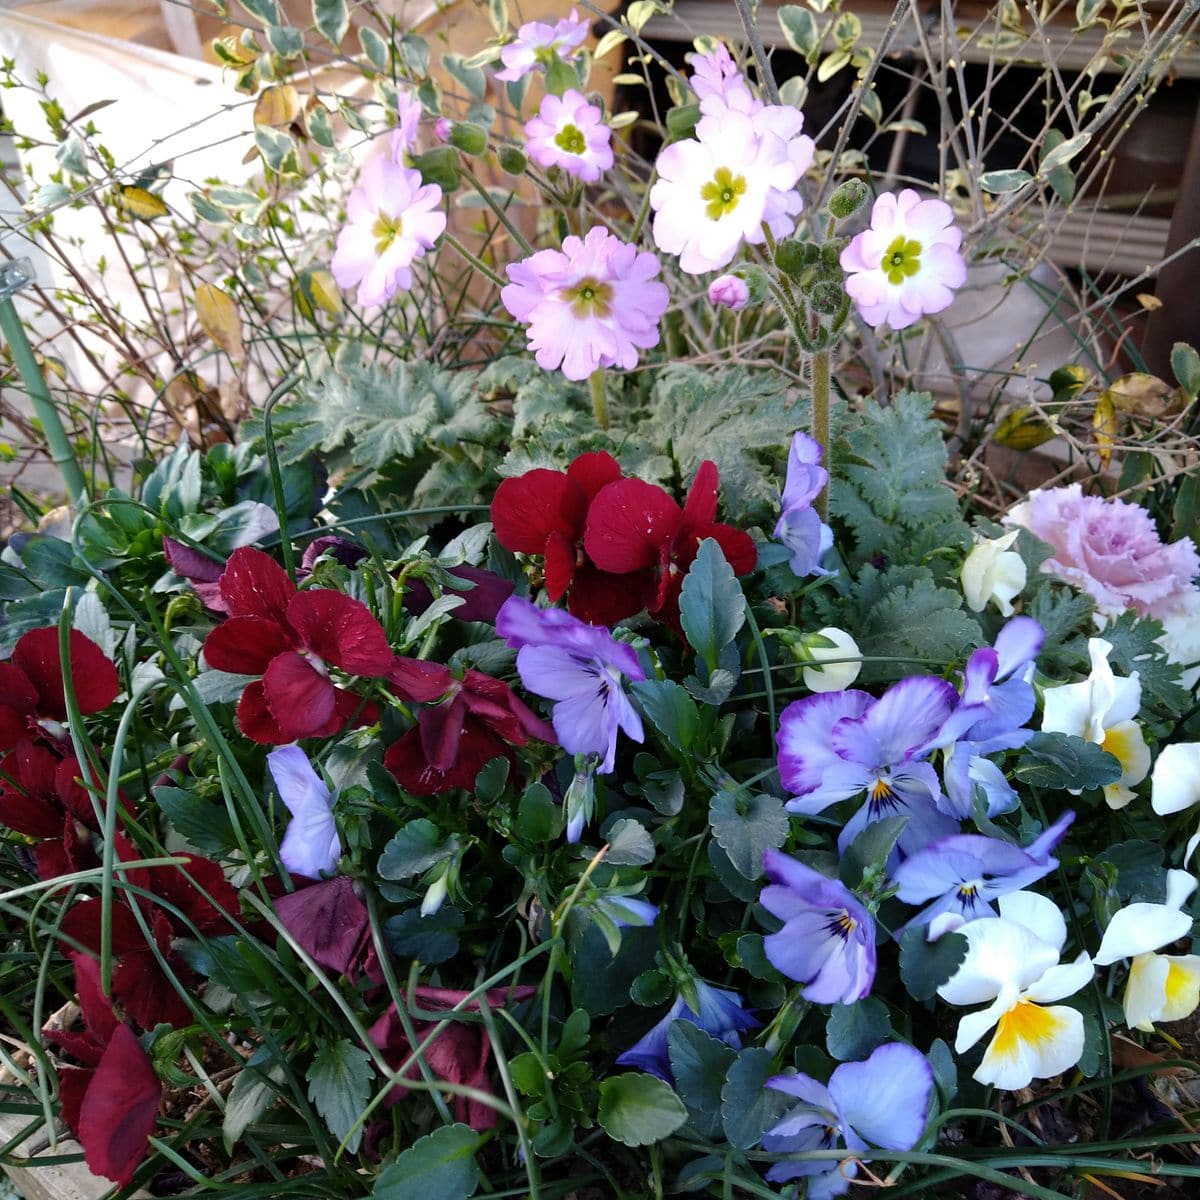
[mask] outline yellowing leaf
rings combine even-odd
[[[617,46],[627,40],[626,34],[617,29],[610,29],[601,38],[597,44],[593,53],[593,57],[598,60],[604,56]]]
[[[143,188],[127,185],[120,185],[117,189],[117,199],[119,204],[129,215],[142,220],[148,221],[160,216],[169,214],[170,210],[160,197]]]
[[[1163,301],[1153,294],[1141,292],[1136,294],[1136,298],[1144,310],[1151,311],[1157,311],[1163,307]]]
[[[1113,449],[1118,431],[1118,423],[1115,409],[1108,393],[1104,393],[1097,400],[1093,414],[1092,422],[1098,455],[1102,466],[1107,468],[1111,461]]]
[[[1136,372],[1124,376],[1114,382],[1102,394],[1115,409],[1132,415],[1157,419],[1179,410],[1179,397],[1169,384],[1155,376],[1146,373]]]
[[[1013,410],[1001,421],[994,434],[992,440],[1001,445],[1018,450],[1029,450],[1043,444],[1056,436],[1057,432],[1053,425],[1038,414],[1036,410],[1028,406],[1023,406]]]
[[[242,358],[243,348],[240,317],[236,304],[228,294],[211,284],[203,284],[196,289],[195,302],[196,316],[201,326],[211,339],[236,362]]]
[[[297,305],[304,316],[312,319],[316,306],[335,318],[339,318],[344,310],[341,294],[331,273],[323,268],[300,273],[295,296]]]
[[[260,95],[255,106],[253,120],[256,125],[264,125],[273,127],[290,125],[301,112],[301,101],[296,89],[287,83],[266,88]]]

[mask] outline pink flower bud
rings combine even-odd
[[[436,121],[434,127],[434,135],[438,143],[442,144],[446,143],[449,138],[451,129],[451,123],[449,119],[443,116]]]
[[[708,300],[715,306],[725,307],[733,311],[739,311],[747,305],[749,298],[749,289],[745,281],[732,274],[723,274],[711,283],[708,290]]]

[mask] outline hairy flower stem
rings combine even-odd
[[[812,396],[812,435],[822,448],[824,465],[832,477],[833,469],[830,439],[830,362],[828,349],[819,349],[811,355],[810,361]],[[828,486],[817,497],[814,506],[822,521],[828,521],[829,495]]]
[[[604,382],[604,373],[602,369],[598,369],[591,374],[589,381],[592,403],[593,413],[598,427],[605,430],[609,428],[609,417]]]

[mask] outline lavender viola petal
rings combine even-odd
[[[606,628],[589,624],[561,609],[541,609],[523,598],[512,596],[502,605],[496,617],[496,632],[517,650],[526,645],[552,645],[584,659],[596,659],[605,665],[613,667],[629,679],[639,681],[646,677],[634,648],[614,639]]]
[[[928,1059],[913,1047],[900,1043],[889,1043],[879,1047],[864,1061],[840,1064],[830,1078],[829,1091],[848,1130],[854,1130],[866,1144],[895,1151],[909,1151],[918,1143],[925,1130],[934,1078]]]
[[[812,507],[784,508],[772,534],[790,553],[789,566],[796,578],[804,578],[812,574],[829,575],[834,573],[821,568],[821,560],[833,545],[833,530],[821,521],[818,513]]]
[[[963,674],[962,705],[986,705],[989,690],[998,677],[999,656],[994,648],[982,647],[972,652],[967,661]]]
[[[607,917],[620,927],[647,927],[653,925],[658,914],[657,906],[634,897],[616,896],[606,896],[597,901],[597,905]]]
[[[823,453],[820,443],[809,434],[799,431],[794,434],[790,447],[785,483],[780,506],[785,509],[811,506],[821,491],[828,485],[829,473],[821,464]]]
[[[341,854],[341,845],[332,813],[332,802],[328,788],[317,775],[304,752],[295,744],[274,749],[267,757],[268,766],[282,800],[292,816],[280,847],[280,859],[290,873],[315,878],[334,872]]]
[[[1061,842],[1075,819],[1076,814],[1071,810],[1067,810],[1058,820],[1053,823],[1033,842],[1026,848],[1026,852],[1036,861],[1049,860],[1049,857]]]
[[[687,1010],[683,997],[678,995],[667,1014],[633,1045],[618,1056],[615,1062],[619,1065],[635,1067],[668,1082],[672,1082],[667,1039],[670,1026],[674,1021],[681,1018]]]
[[[1020,616],[1010,619],[995,638],[994,647],[998,657],[997,679],[1004,679],[1026,665],[1034,662],[1041,650],[1045,639],[1045,631],[1039,623],[1031,617]]]
[[[913,676],[895,683],[862,717],[863,724],[878,744],[882,762],[892,763],[912,754],[934,738],[960,699],[954,688],[943,680],[930,676]]]
[[[856,837],[875,821],[889,817],[907,817],[907,823],[901,832],[888,863],[890,869],[899,858],[916,853],[933,842],[958,832],[958,821],[937,809],[927,794],[915,792],[904,793],[895,790],[884,805],[869,801],[843,826],[838,838],[839,853],[845,853]]]
[[[826,768],[842,761],[830,745],[830,733],[839,720],[860,716],[874,700],[867,692],[850,689],[842,691],[817,694],[795,701],[786,707],[780,717],[777,739],[779,769],[784,786],[798,797],[819,787]]]

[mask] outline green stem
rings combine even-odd
[[[10,296],[0,300],[0,330],[9,346],[14,363],[20,375],[36,417],[42,428],[51,460],[61,473],[72,504],[78,509],[87,499],[87,485],[47,386],[42,370],[35,357],[23,324]]]
[[[506,287],[506,281],[485,263],[470,251],[456,238],[452,234],[443,234],[443,242],[452,248],[471,266],[483,274],[494,284],[499,287]]]
[[[828,349],[819,349],[812,354],[810,360],[812,392],[812,434],[822,449],[822,463],[832,478],[832,448],[830,444],[830,365]],[[816,499],[815,507],[822,521],[828,521],[829,495],[827,486]]]
[[[596,369],[589,378],[593,412],[598,427],[602,429],[609,429],[609,417],[604,382],[604,369]]]

